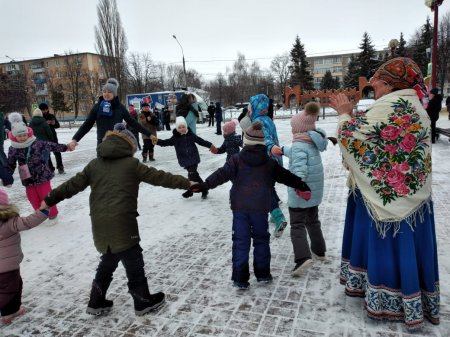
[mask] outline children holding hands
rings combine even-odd
[[[201,183],[203,181],[198,172],[197,169],[200,162],[200,156],[196,144],[209,148],[212,153],[217,153],[217,149],[209,142],[198,136],[187,127],[187,123],[184,117],[180,116],[176,118],[175,129],[173,130],[173,134],[171,138],[165,140],[152,136],[151,138],[154,145],[165,146],[174,146],[179,165],[188,171],[188,179],[192,181]],[[188,190],[181,195],[187,199],[193,195],[192,190]],[[208,191],[204,191],[202,194],[202,200],[207,198]]]

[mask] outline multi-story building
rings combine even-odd
[[[69,114],[75,110],[77,104],[79,115],[85,115],[98,97],[102,83],[104,82],[106,77],[103,69],[101,56],[93,53],[71,53],[60,55],[56,54],[50,57],[20,61],[13,60],[10,62],[0,64],[0,73],[8,74],[12,77],[22,76],[25,82],[25,86],[29,97],[29,110],[33,104],[38,104],[42,102],[47,102],[52,108],[52,91],[58,91],[63,93],[65,102],[69,109]]]
[[[314,85],[315,89],[320,89],[320,85],[323,78],[326,72],[330,71],[333,77],[334,78],[338,79],[342,86],[344,80],[345,74],[347,70],[350,59],[353,54],[356,57],[359,53],[346,53],[344,54],[336,54],[316,56],[307,57],[307,60],[310,65],[310,71],[314,78]],[[382,60],[387,50],[381,50],[376,52],[376,58]]]

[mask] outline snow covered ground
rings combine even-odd
[[[123,267],[118,268],[107,296],[114,301],[113,311],[107,316],[97,317],[84,314],[91,284],[99,258],[92,241],[88,203],[89,189],[61,203],[57,223],[47,222],[32,230],[22,233],[22,245],[25,257],[20,269],[24,282],[23,301],[29,312],[9,326],[0,327],[0,336],[205,336],[356,336],[434,336],[439,337],[450,336],[450,230],[448,225],[450,197],[450,142],[443,136],[433,147],[433,176],[441,286],[441,323],[438,327],[427,323],[422,330],[414,333],[408,332],[401,324],[376,322],[367,318],[363,309],[363,299],[347,298],[339,281],[340,253],[346,201],[345,172],[341,167],[339,149],[329,144],[329,148],[323,155],[325,170],[325,193],[320,213],[328,249],[326,262],[315,261],[314,266],[302,277],[294,279],[289,275],[294,263],[288,227],[282,238],[271,238],[273,284],[259,285],[252,277],[250,291],[240,292],[231,287],[231,213],[228,203],[229,183],[211,191],[207,200],[203,200],[197,195],[187,200],[181,197],[182,190],[173,190],[142,184],[139,197],[139,222],[147,274],[151,292],[164,291],[167,295],[168,302],[160,311],[138,318],[134,314],[131,296],[127,292],[126,279]],[[81,142],[75,152],[62,154],[67,175],[57,175],[51,183],[57,186],[81,170],[88,161],[95,157],[96,133],[93,129]],[[153,164],[156,168],[184,175],[186,171],[178,166],[174,149],[157,147]],[[225,155],[212,155],[206,148],[199,148],[202,162],[199,166],[200,175],[204,178],[225,162]],[[25,215],[32,211],[16,173],[16,183],[8,192],[11,199]],[[198,125],[198,134],[219,147],[224,139],[214,134],[215,130],[204,125]],[[287,144],[291,137],[289,119],[280,119],[276,121],[281,142]],[[336,117],[327,117],[316,124],[332,135],[336,127]],[[68,142],[76,130],[63,129],[58,131],[60,143]],[[277,189],[283,202],[282,208],[288,216],[286,187],[278,185]],[[450,121],[443,114],[437,126],[450,127]],[[157,134],[161,138],[169,138],[170,132],[164,131]]]

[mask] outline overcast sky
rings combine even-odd
[[[225,73],[226,67],[230,67],[240,51],[249,61],[258,60],[262,67],[268,67],[272,58],[290,50],[297,34],[304,45],[308,56],[329,53],[351,52],[357,50],[364,31],[368,32],[377,48],[383,49],[391,39],[399,37],[402,31],[407,41],[425,21],[428,15],[433,20],[433,14],[424,4],[424,0],[227,0],[198,0],[182,1],[160,0],[117,0],[119,10],[129,45],[129,52],[150,53],[153,60],[181,64],[181,49],[171,35],[175,34],[183,47],[187,68],[193,68],[200,72],[206,80],[213,79],[218,72]],[[14,1],[0,0],[3,15],[0,21],[1,42],[0,47],[0,62],[9,62],[5,55],[17,60],[44,57],[70,50],[74,52],[95,52],[94,27],[97,23],[96,0],[18,0]],[[450,11],[450,0],[446,0],[439,8],[440,16]]]

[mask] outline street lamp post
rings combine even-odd
[[[437,39],[438,27],[438,6],[440,6],[444,0],[425,0],[425,5],[431,9],[431,11],[434,11],[433,35],[432,50],[432,67],[431,82],[432,88],[436,88],[437,76],[437,43],[438,37]]]
[[[184,81],[185,86],[187,89],[187,79],[186,72],[185,61],[183,48],[179,41],[178,40],[176,36],[177,35],[173,35],[173,38],[176,40],[180,47],[182,52],[182,61],[183,65]]]

